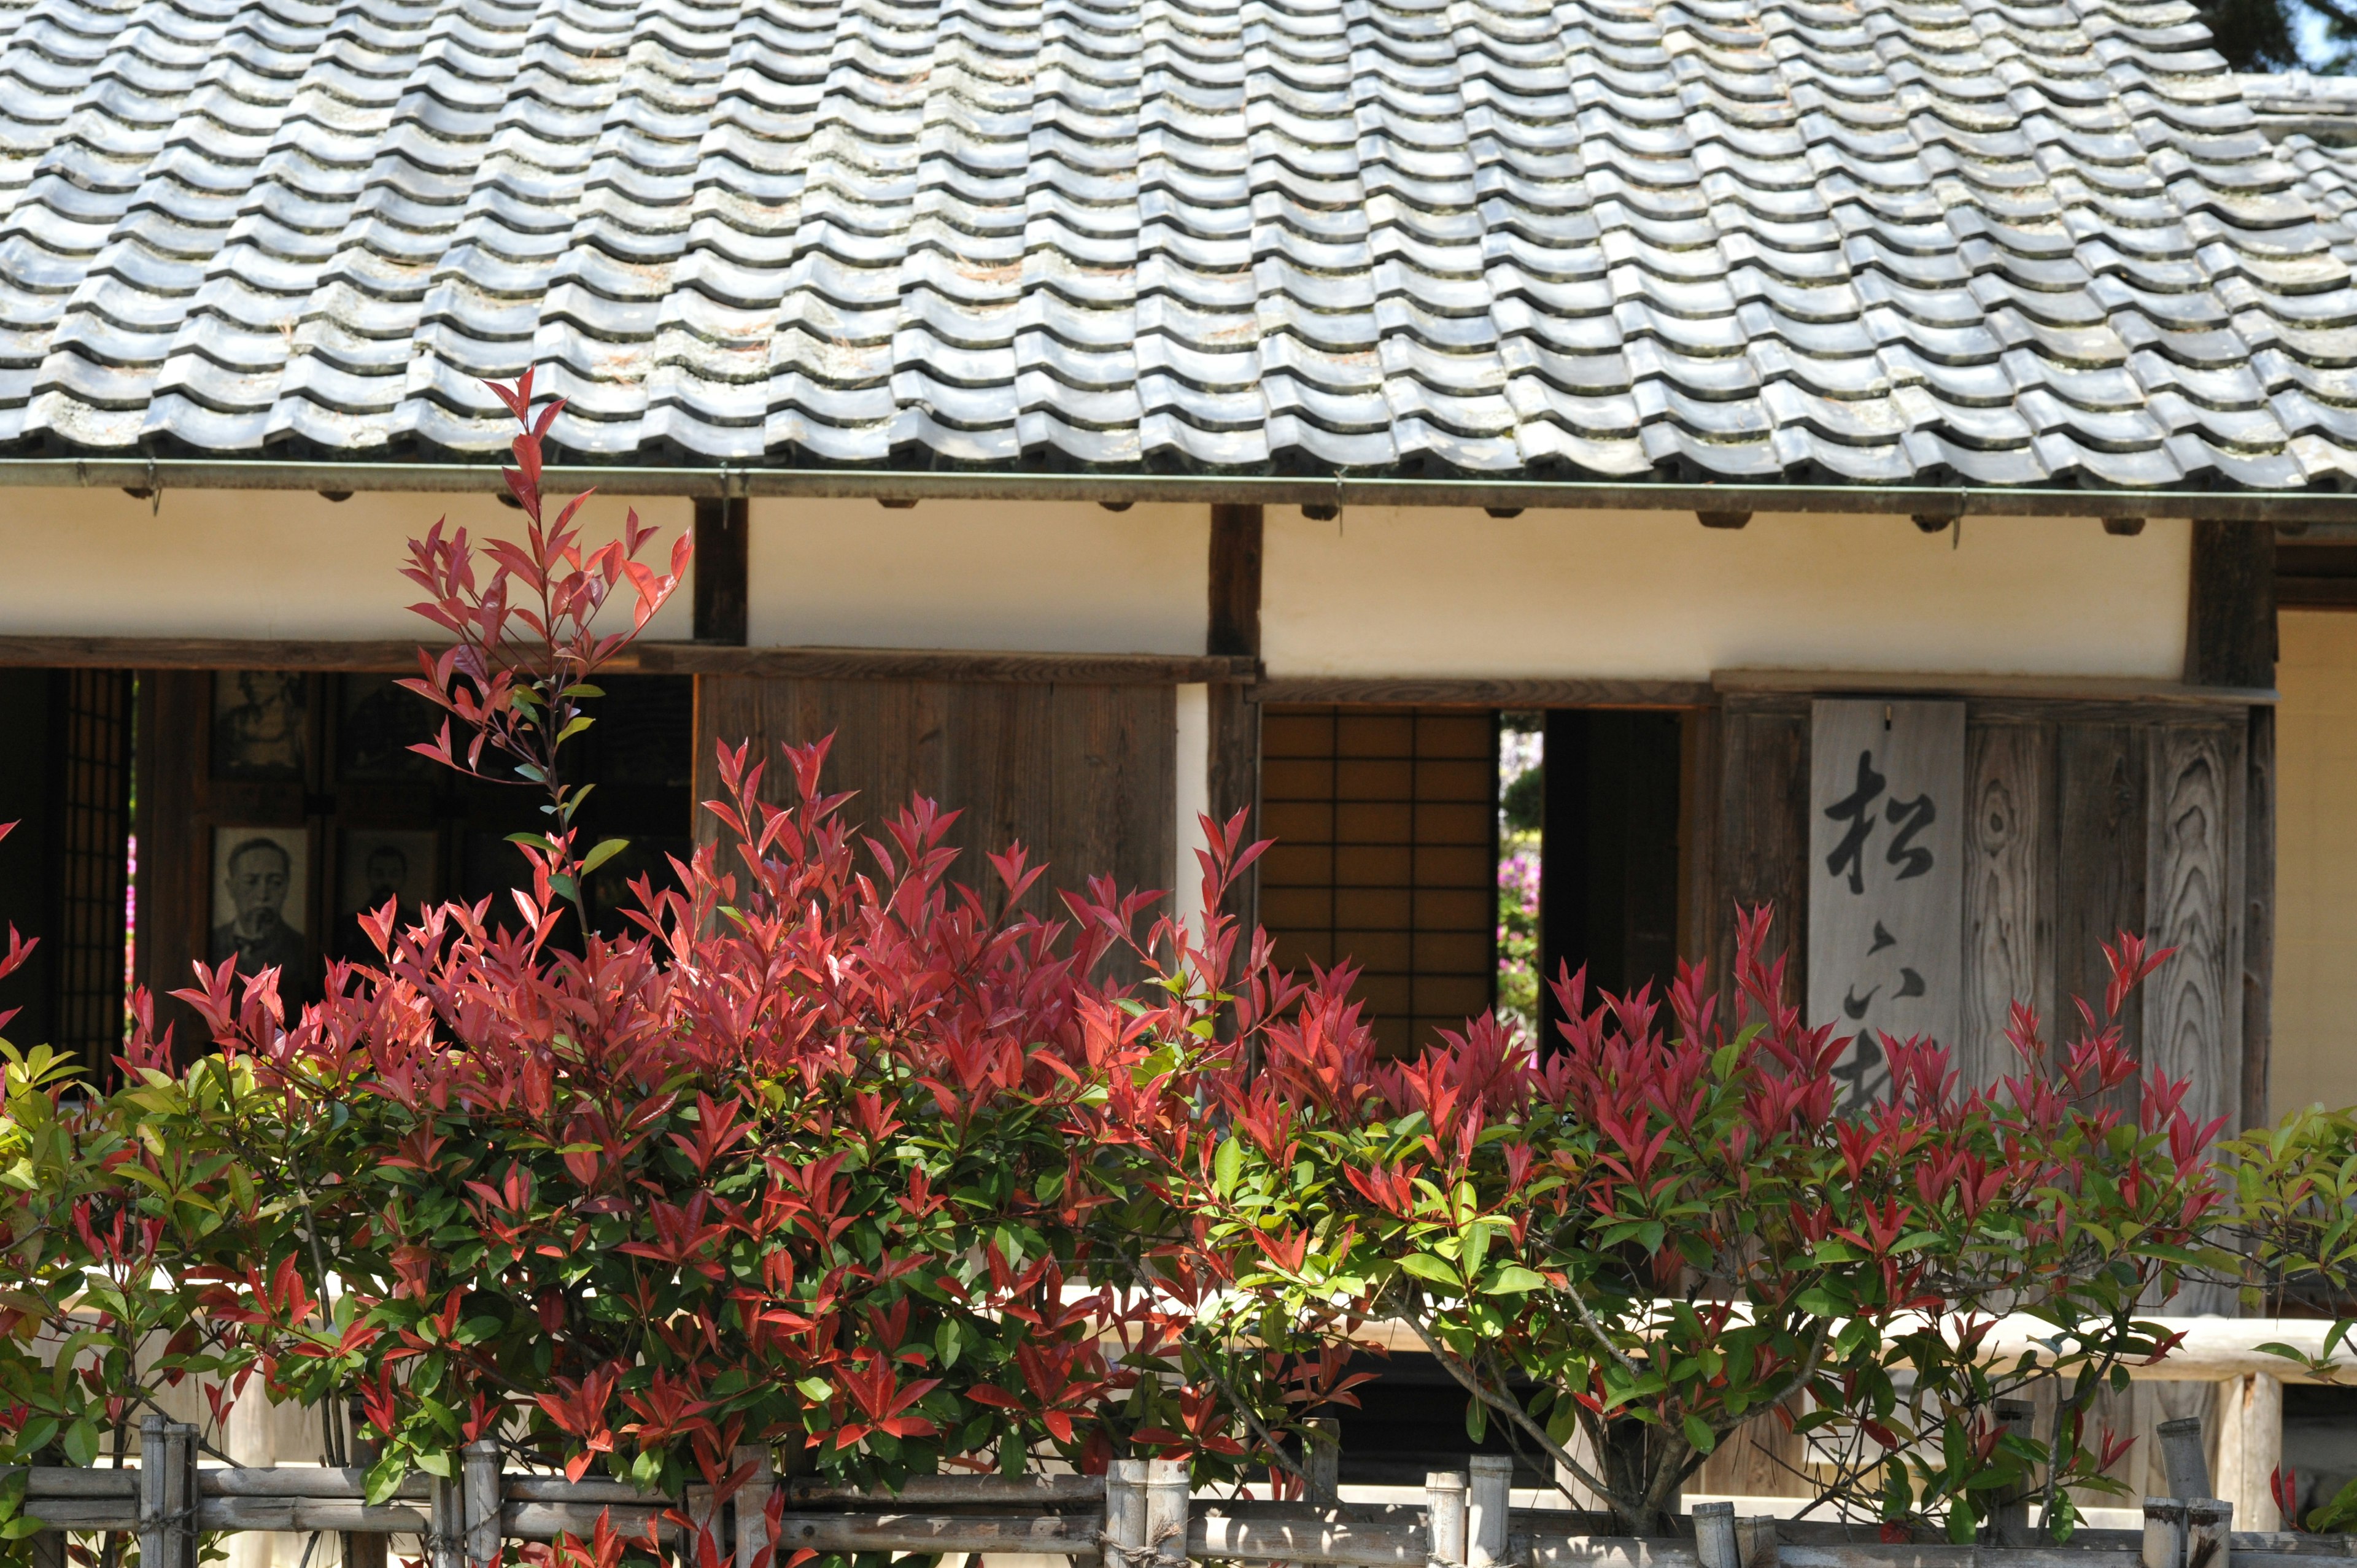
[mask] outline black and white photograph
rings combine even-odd
[[[439,839],[435,831],[349,829],[342,833],[339,914],[346,921],[382,908],[389,899],[396,904],[396,924],[405,926],[415,921],[425,903],[433,897]]]
[[[248,670],[217,671],[214,680],[212,770],[215,777],[228,779],[302,780],[308,758],[308,718],[305,678],[300,672]]]
[[[388,675],[347,675],[340,682],[339,720],[337,746],[341,777],[353,780],[379,782],[437,779],[438,764],[409,749],[412,745],[430,739],[438,728],[440,718],[432,705]]]
[[[307,830],[298,827],[218,826],[213,832],[213,897],[207,958],[214,965],[234,960],[239,973],[251,976],[274,966],[291,978],[304,975],[307,961],[307,941],[308,847]]]

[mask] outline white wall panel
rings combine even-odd
[[[1265,660],[1273,675],[1703,679],[1717,669],[1763,668],[2179,678],[2183,665],[2190,525],[2157,519],[2137,537],[2111,537],[2095,520],[1968,519],[1960,540],[1921,533],[1907,518],[1758,516],[1742,531],[1704,530],[1690,514],[1532,511],[1502,521],[1474,510],[1346,510],[1340,521],[1311,521],[1291,508],[1268,510],[1263,619]]]

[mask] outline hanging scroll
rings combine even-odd
[[[1811,854],[1808,914],[1808,1017],[1857,1037],[1836,1069],[1846,1105],[1863,1105],[1887,1098],[1891,1079],[1877,1035],[1930,1036],[1953,1047],[1957,1037],[1961,999],[1964,705],[1960,702],[1818,700],[1812,711]]]

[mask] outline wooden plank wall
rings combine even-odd
[[[770,764],[762,792],[770,800],[787,800],[794,785],[776,748],[834,735],[824,781],[830,789],[858,791],[846,811],[855,822],[878,824],[920,793],[962,812],[949,841],[966,852],[997,851],[1018,840],[1050,870],[1029,906],[1041,913],[1060,910],[1045,886],[1080,887],[1091,875],[1113,875],[1125,889],[1172,887],[1176,772],[1174,688],[1166,684],[1055,682],[1008,683],[704,677],[698,686],[696,799],[714,799],[718,789],[714,742],[751,740]],[[980,888],[990,875],[980,852],[963,856],[952,875]],[[700,836],[716,831],[708,814],[698,813]]]
[[[2074,1038],[2079,1027],[2071,997],[2085,996],[2099,1008],[2109,974],[2101,946],[2126,929],[2180,951],[2126,1009],[2126,1039],[2152,1065],[2194,1079],[2188,1112],[2240,1125],[2264,1112],[2263,1042],[2245,1051],[2249,1019],[2265,1027],[2266,938],[2245,929],[2268,914],[2272,713],[2241,707],[1987,699],[1967,704],[1963,1015],[1955,1063],[1968,1083],[1987,1083],[2019,1068],[2003,1033],[2015,998],[2037,1006],[2049,1041]],[[1788,994],[1806,994],[1800,961],[1804,910],[1809,741],[1805,701],[1779,696],[1731,701],[1718,714],[1707,762],[1716,834],[1705,891],[1716,909],[1772,899],[1789,953]],[[1805,1495],[1803,1444],[1765,1423],[1706,1463],[1687,1490],[1695,1495]],[[2102,1418],[2141,1439],[2129,1467],[2140,1474],[2157,1422],[2217,1407],[2212,1385],[2141,1385],[2104,1405]],[[2231,1295],[2219,1286],[2190,1285],[2169,1304],[2172,1313],[2232,1312]],[[1718,966],[1731,959],[1732,928],[1726,918],[1689,926],[1689,948],[1707,941]],[[2135,1090],[2121,1090],[2120,1109],[2133,1112]]]

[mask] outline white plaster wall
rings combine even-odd
[[[813,645],[1048,651],[1201,654],[1206,635],[1210,508],[1140,504],[1117,514],[1091,503],[924,502],[907,510],[885,509],[873,500],[756,500],[750,505],[748,641],[762,646]]]
[[[475,538],[496,533],[521,537],[526,520],[487,495],[359,494],[339,504],[309,492],[166,490],[159,510],[114,489],[0,489],[0,633],[276,639],[365,639],[440,635],[405,608],[423,595],[398,572],[407,560],[406,542],[444,516]],[[600,495],[584,509],[583,537],[592,547],[619,534],[628,506],[663,531],[640,558],[666,565],[673,537],[692,523],[692,502],[669,499],[627,500]],[[650,637],[684,639],[692,634],[692,585],[684,584],[647,630]],[[618,629],[627,623],[619,607],[610,613]]]
[[[1267,510],[1262,630],[1271,675],[1705,679],[1716,669],[1766,668],[2180,678],[2188,601],[2190,524],[2154,519],[2139,537],[2107,536],[2097,520],[1969,519],[1960,536],[1921,534],[1908,519],[1759,515],[1742,531],[1704,530],[1690,514],[1532,511],[1503,521],[1476,510],[1346,510],[1339,521],[1310,521],[1292,508]]]

